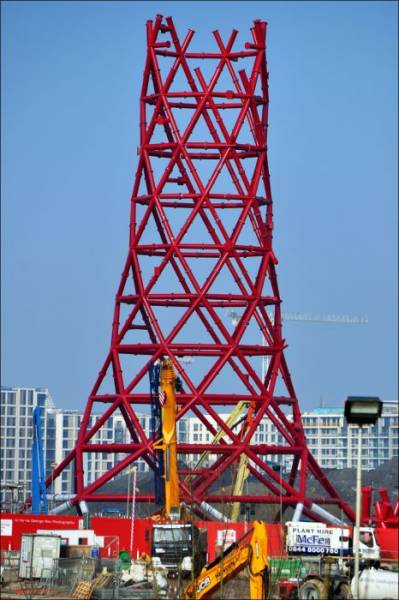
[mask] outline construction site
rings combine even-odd
[[[269,94],[266,46],[267,22],[254,20],[244,47],[236,43],[237,31],[224,38],[217,29],[212,34],[218,51],[191,51],[194,30],[179,34],[172,18],[159,15],[146,23],[147,44],[140,99],[140,144],[131,202],[128,251],[115,297],[110,346],[88,398],[76,443],[49,476],[45,475],[40,407],[33,412],[32,492],[18,512],[2,512],[1,596],[4,600],[48,598],[55,600],[247,598],[253,600],[381,600],[398,599],[399,502],[392,500],[386,483],[377,489],[361,483],[360,468],[350,476],[356,479],[356,496],[340,492],[309,450],[301,418],[301,408],[285,355],[282,303],[278,282],[278,258],[274,252],[273,204],[268,161],[268,122]],[[381,414],[381,401],[377,398],[347,397],[345,418],[358,432],[360,457],[362,429],[375,424]],[[101,432],[110,417],[121,416],[129,433],[128,441],[108,443]],[[90,484],[87,477],[87,456],[112,456],[112,467]],[[207,433],[189,441],[179,431],[179,420],[195,415]],[[68,470],[73,472],[73,494],[54,493],[54,482]],[[263,443],[257,436],[266,419],[275,434],[273,443]],[[151,416],[150,432],[145,431],[139,416],[143,413]],[[150,468],[145,478],[137,469],[139,459]]]

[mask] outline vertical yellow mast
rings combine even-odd
[[[162,407],[161,411],[162,415],[162,430],[164,458],[165,498],[165,505],[164,510],[166,518],[170,518],[173,514],[179,513],[180,500],[177,461],[176,438],[176,415],[177,409],[175,391],[176,376],[171,359],[162,359],[160,366],[160,400]]]

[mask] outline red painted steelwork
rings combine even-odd
[[[196,416],[210,434],[196,444],[181,439],[177,449],[181,459],[211,449],[216,461],[212,467],[201,466],[191,477],[190,485],[181,478],[181,496],[187,503],[220,502],[237,499],[217,485],[230,466],[235,471],[242,452],[248,456],[250,472],[261,486],[259,492],[242,495],[242,501],[288,505],[304,504],[305,515],[315,518],[307,488],[308,474],[320,484],[317,502],[338,505],[351,520],[354,514],[337,493],[307,448],[298,402],[283,352],[286,344],[282,334],[281,300],[276,275],[277,260],[272,247],[273,214],[267,153],[268,77],[266,62],[266,23],[256,20],[251,30],[252,39],[240,50],[233,49],[238,33],[235,29],[226,41],[214,30],[215,51],[206,53],[189,50],[195,32],[190,30],[181,42],[172,19],[159,16],[147,23],[147,50],[140,104],[140,144],[138,165],[132,194],[129,251],[117,291],[110,349],[88,400],[76,446],[48,479],[47,486],[73,461],[75,472],[75,503],[96,500],[96,491],[140,458],[154,467],[152,440],[141,424],[137,410],[149,405],[148,366],[161,357],[170,357],[183,382],[183,392],[177,394],[178,420],[187,415]],[[84,486],[83,455],[91,452],[123,455],[120,461],[95,482]],[[129,430],[129,440],[122,444],[106,444],[94,437],[110,417],[121,414]],[[234,406],[239,400],[246,403],[244,418],[231,427],[220,417],[220,406]],[[254,443],[263,418],[275,432],[275,445]],[[270,462],[280,462],[284,454],[292,458],[288,473],[274,471]],[[108,405],[96,422],[91,418],[96,408]],[[122,495],[101,494],[102,501],[119,500]],[[213,445],[211,441],[220,427],[225,436]],[[237,318],[232,325],[225,310],[235,309]],[[262,359],[268,358],[268,368],[262,378]],[[150,499],[138,493],[137,502]]]

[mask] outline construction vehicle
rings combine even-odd
[[[161,491],[163,486],[163,495],[161,492],[161,501],[163,505],[161,512],[161,516],[166,519],[177,519],[180,515],[180,500],[176,444],[176,414],[177,410],[175,390],[179,385],[171,359],[163,359],[160,363],[156,371],[152,384],[155,388],[159,382],[159,390],[158,397],[160,416],[160,422],[158,426],[158,431],[161,435],[160,439],[154,441],[153,445],[154,449],[162,458],[161,463],[163,467],[163,473],[159,474],[164,484],[159,487]]]
[[[170,576],[174,577],[180,574],[181,577],[188,577],[194,574],[194,576],[198,575],[206,561],[207,544],[206,533],[201,530],[192,523],[179,521],[175,522],[171,521],[166,521],[153,524],[151,554],[159,560],[162,566],[166,568]]]
[[[398,600],[399,596],[399,581],[398,572],[384,569],[377,569],[371,568],[369,569],[365,569],[360,573],[359,582],[359,600],[379,600],[383,599]],[[351,586],[351,590],[355,598],[355,579],[352,579]]]
[[[286,522],[286,551],[289,556],[301,557],[306,564],[306,575],[302,577],[298,585],[298,581],[292,581],[290,586],[284,581],[285,597],[292,598],[319,600],[335,599],[344,600],[353,598],[351,588],[351,582],[353,575],[351,531],[349,527],[328,526],[324,523],[296,522]],[[374,529],[370,527],[360,527],[359,549],[362,572],[368,572],[381,573],[378,569],[380,558],[380,549],[375,538]]]
[[[161,505],[161,511],[152,517],[156,520],[152,529],[152,557],[157,557],[170,575],[175,576],[179,572],[183,577],[193,574],[197,575],[206,561],[207,544],[204,535],[193,523],[184,520],[185,515],[184,507],[180,499],[176,444],[176,416],[177,408],[175,392],[182,388],[180,381],[176,376],[172,361],[168,359],[164,359],[150,369],[150,388],[153,401],[152,406],[154,447],[156,464],[155,473],[155,489],[156,503]]]
[[[317,556],[348,557],[352,555],[351,532],[350,527],[345,527],[329,526],[324,523],[306,522],[286,522],[286,550],[288,555]],[[360,533],[359,548],[361,560],[367,561],[368,565],[372,562],[374,566],[378,566],[380,558],[380,549],[376,541],[373,527],[360,527]]]
[[[289,596],[279,596],[283,598],[305,600],[398,600],[399,596],[398,591],[399,582],[398,573],[385,569],[365,568],[360,572],[359,581],[359,596],[356,596],[356,591],[355,578],[349,578],[343,574],[339,573],[329,572],[327,568],[317,576],[313,574],[304,579],[301,583],[299,587],[298,593],[293,593]]]
[[[269,566],[267,554],[267,532],[265,524],[260,521],[256,521],[252,530],[235,543],[229,546],[218,558],[204,566],[198,577],[188,584],[185,588],[182,595],[184,600],[208,598],[215,590],[242,571],[246,566],[249,570],[249,582],[250,592],[249,599],[254,600],[263,600],[267,598],[269,579]]]

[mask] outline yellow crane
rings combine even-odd
[[[243,412],[248,406],[248,402],[240,401],[233,410],[226,421],[226,425],[231,428]],[[211,452],[209,450],[202,453],[199,459],[194,468],[194,472],[195,471],[201,468],[207,459]],[[222,438],[226,435],[225,431],[223,429],[219,429],[210,443],[215,444]],[[193,474],[189,474],[185,479],[185,483],[189,483],[193,476]]]
[[[260,521],[256,521],[252,530],[231,546],[218,558],[204,566],[198,577],[188,584],[183,592],[183,600],[198,600],[207,598],[222,584],[235,576],[247,566],[249,570],[250,600],[263,600],[267,598],[269,579],[269,564],[267,554],[267,532],[265,524]]]
[[[241,496],[243,491],[245,482],[249,474],[249,470],[247,465],[248,461],[248,457],[245,453],[241,454],[239,463],[233,488],[232,495],[237,496]],[[231,506],[230,515],[230,520],[233,522],[237,522],[239,517],[241,502],[233,502]]]
[[[164,480],[165,502],[162,512],[162,516],[167,519],[179,517],[180,511],[180,498],[177,462],[176,433],[176,414],[177,410],[175,390],[176,382],[176,376],[172,361],[169,358],[160,360],[160,377],[159,382],[160,388],[159,399],[161,406],[162,438],[153,444],[155,450],[161,450],[164,455]]]
[[[248,458],[246,454],[242,454],[239,462],[232,494],[238,496],[242,495],[244,484],[249,474],[249,470],[247,466]],[[241,416],[244,411],[248,409],[248,402],[240,401],[233,410],[226,421],[226,425],[231,428]],[[240,509],[240,502],[235,502],[231,504],[230,516],[230,520],[234,522],[238,521]],[[203,465],[211,452],[209,450],[202,453],[194,468],[194,471],[200,469]],[[215,444],[226,435],[224,429],[219,429],[210,443]],[[185,482],[189,483],[194,474],[191,474],[186,477]]]

